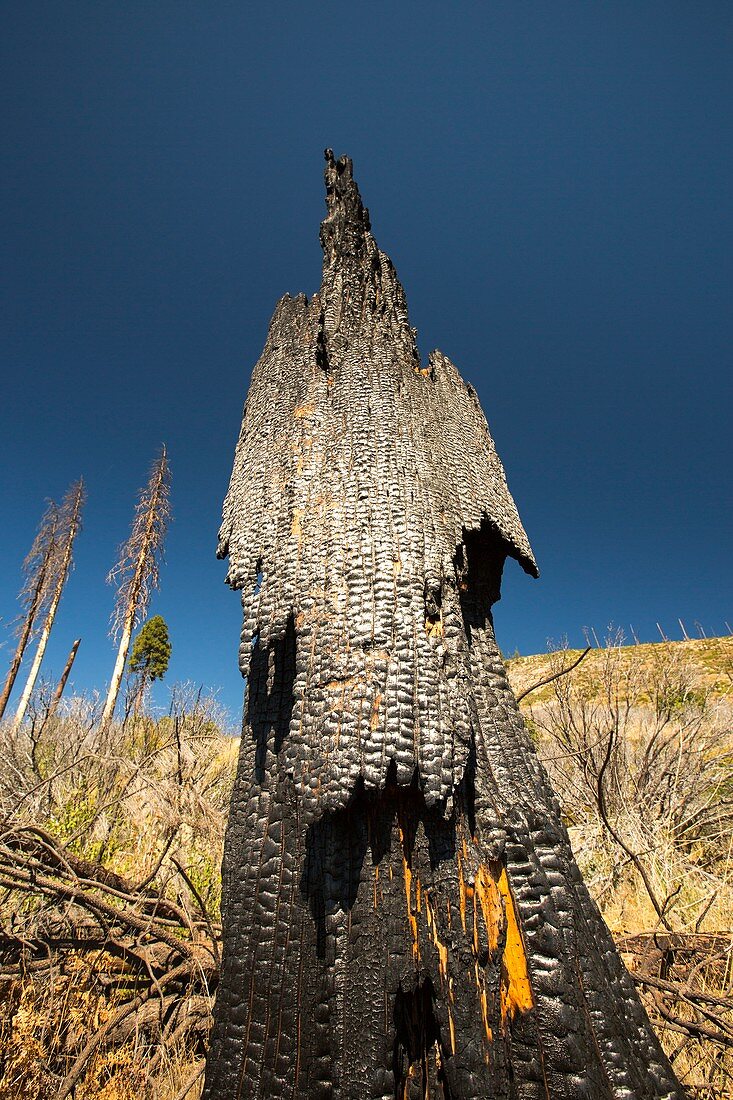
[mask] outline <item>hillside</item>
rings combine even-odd
[[[717,696],[722,696],[733,691],[733,635],[723,637],[614,646],[620,674],[628,676],[633,667],[636,676],[641,666],[653,675],[655,669],[670,661],[686,663],[697,688]],[[563,649],[535,655],[510,657],[505,660],[512,688],[517,696],[563,667],[571,666],[584,652],[580,649]],[[575,680],[589,691],[600,690],[607,654],[607,649],[591,649],[573,674]],[[552,685],[544,685],[528,696],[524,705],[536,704],[552,697]]]
[[[198,1096],[219,966],[220,861],[237,750],[213,701],[179,689],[167,717],[143,715],[100,732],[98,702],[70,698],[61,714],[49,720],[39,709],[20,731],[0,723],[0,814],[4,822],[0,851],[0,1094],[9,1100],[50,1100],[73,1094],[79,1100],[194,1100]],[[527,726],[555,787],[577,860],[679,1076],[695,1100],[727,1100],[733,1078],[733,859],[733,638],[630,646],[612,645],[589,652],[575,669],[530,693],[521,704]],[[517,694],[578,660],[580,650],[509,659],[509,676]]]

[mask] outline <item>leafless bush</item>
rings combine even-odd
[[[727,688],[704,680],[684,645],[626,646],[618,633],[570,673],[554,679],[542,692],[526,697],[526,717],[565,811],[573,845],[587,881],[616,937],[637,933],[636,942],[657,953],[664,936],[669,947],[655,974],[643,966],[638,974],[653,1018],[661,1029],[679,1072],[699,1097],[727,1097],[732,1080],[733,1025],[731,991],[733,888],[730,856],[733,831],[733,704]],[[550,675],[569,665],[569,655],[560,649],[549,656]],[[639,952],[630,961],[639,964]]]
[[[156,719],[145,717],[99,730],[99,701],[70,700],[62,713],[48,721],[40,705],[20,731],[0,727],[0,850],[0,997],[5,1005],[0,1032],[0,1094],[19,1100],[74,1095],[120,1100],[124,1097],[175,1097],[193,1078],[202,1063],[218,966],[220,859],[237,742],[222,732],[223,716],[212,699],[180,686],[174,692],[169,714]]]

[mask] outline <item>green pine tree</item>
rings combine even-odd
[[[135,639],[129,663],[129,669],[131,673],[144,676],[147,682],[162,679],[167,671],[172,649],[166,623],[162,616],[158,615],[146,620]]]
[[[138,678],[138,686],[135,695],[135,714],[137,712],[147,685],[164,677],[168,667],[172,649],[167,625],[162,616],[158,615],[149,619],[144,623],[134,641],[128,667],[131,674]]]

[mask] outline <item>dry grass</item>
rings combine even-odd
[[[0,772],[0,994],[0,1095],[7,1100],[52,1100],[78,1071],[75,1100],[174,1100],[201,1067],[209,1028],[212,986],[216,976],[221,852],[238,742],[223,732],[221,717],[213,703],[184,690],[176,692],[169,716],[157,721],[144,718],[99,733],[97,706],[74,699],[63,716],[44,722],[42,709],[17,737],[4,725],[0,742],[4,766]],[[92,1036],[105,1037],[90,1054],[84,1050]],[[123,1007],[140,998],[139,1010],[125,1017]],[[198,1083],[187,1094],[196,1097]]]
[[[18,736],[0,726],[0,1096],[9,1100],[53,1100],[72,1082],[76,1100],[194,1100],[199,1094],[216,972],[221,851],[238,741],[226,733],[214,703],[178,690],[168,717],[130,720],[100,735],[98,705],[74,698],[62,714],[48,722],[41,704]],[[605,649],[593,651],[574,671],[529,694],[521,706],[559,794],[578,861],[640,989],[677,1072],[697,1100],[719,1100],[733,1095],[732,951],[733,877],[731,826],[733,822],[732,723],[733,642],[729,639],[624,648],[615,638]],[[509,662],[514,689],[523,690],[579,656],[563,651]],[[124,1014],[136,998],[142,999],[136,1012]]]
[[[626,647],[619,635],[592,652],[572,671],[526,695],[521,707],[562,804],[575,853],[586,880],[640,985],[647,1007],[679,1076],[694,1096],[711,1100],[733,1095],[733,763],[733,638]],[[557,650],[541,657],[515,659],[508,664],[516,693],[572,664],[580,652]]]

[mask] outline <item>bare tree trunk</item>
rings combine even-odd
[[[326,174],[328,214],[322,226],[323,283],[317,296],[281,299],[251,383],[224,513],[219,553],[229,557],[228,582],[242,590],[243,625],[239,667],[249,679],[244,724],[223,865],[223,958],[204,1093],[206,1100],[484,1100],[683,1100],[675,1077],[578,871],[557,802],[509,688],[491,619],[507,555],[535,576],[537,568],[475,393],[439,351],[422,367],[395,268],[377,247],[347,159],[328,155]]]
[[[45,568],[39,575],[35,588],[32,602],[25,620],[15,653],[0,698],[0,719],[3,716],[19,670],[21,665],[24,653],[31,635],[33,624],[42,600],[42,595],[46,577]]]
[[[21,598],[27,597],[27,611],[14,656],[0,696],[0,720],[4,713],[23,659],[23,655],[31,637],[35,620],[43,605],[47,592],[51,561],[56,549],[55,537],[58,519],[56,506],[52,502],[45,514],[30,553],[24,564],[24,568],[32,574]]]
[[[133,707],[133,720],[137,719],[144,700],[147,683],[147,679],[144,672],[139,673],[139,680],[136,688]]]
[[[67,492],[61,515],[62,535],[58,550],[62,557],[57,566],[55,585],[33,660],[13,722],[13,730],[19,729],[28,706],[48,643],[69,572],[74,551],[74,544],[81,522],[81,508],[84,504],[84,483],[80,480]]]
[[[13,721],[13,731],[17,732],[25,715],[40,669],[55,616],[57,601],[53,600],[44,624],[28,675],[18,705]]]
[[[13,721],[13,730],[17,731],[22,722],[35,685],[71,566],[74,542],[81,523],[81,513],[84,497],[83,481],[79,480],[69,492],[62,507],[61,519],[62,529],[59,547],[60,559],[56,573],[55,584],[34,658]]]
[[[109,687],[101,720],[101,728],[105,729],[111,721],[119,694],[132,634],[135,610],[131,605],[130,613],[125,622],[122,630],[112,676]]]
[[[54,693],[49,709],[47,717],[47,721],[54,717],[61,699],[80,645],[81,639],[79,638],[74,641],[68,656],[66,664],[61,677]]]
[[[151,590],[158,585],[158,571],[169,514],[168,496],[170,476],[166,449],[164,445],[161,453],[152,470],[148,484],[141,497],[130,539],[122,548],[120,560],[110,576],[122,575],[123,579],[118,592],[113,622],[119,631],[118,650],[101,720],[101,730],[106,729],[112,719],[119,694],[132,635],[137,619],[144,614],[148,604]]]

